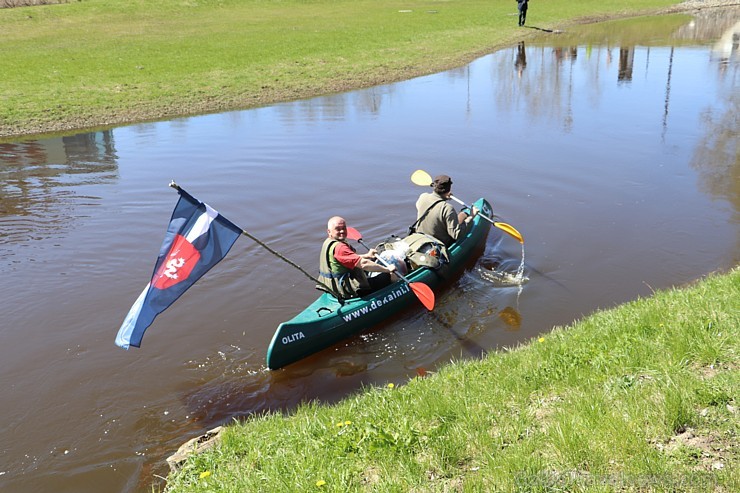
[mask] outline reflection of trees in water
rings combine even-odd
[[[634,47],[620,47],[619,54],[618,82],[631,82],[633,76],[634,54]]]
[[[713,196],[723,198],[729,201],[734,208],[734,222],[740,222],[740,156],[738,148],[738,137],[740,130],[740,98],[732,81],[737,79],[733,76],[723,89],[724,95],[727,99],[727,110],[721,115],[709,108],[702,115],[702,121],[705,130],[705,134],[698,144],[690,165],[700,173],[700,185],[703,191],[707,192]],[[733,67],[736,76],[738,66]]]
[[[389,85],[372,87],[368,89],[296,101],[290,104],[276,106],[276,110],[285,123],[298,122],[313,122],[337,120],[344,120],[353,108],[359,114],[368,114],[375,115],[379,114],[384,99],[392,95],[395,85],[390,83]]]
[[[35,239],[44,239],[57,234],[61,229],[70,227],[75,208],[84,204],[94,204],[98,197],[80,195],[74,188],[85,185],[107,183],[117,178],[117,165],[113,139],[111,130],[59,138],[13,143],[0,144],[0,243],[17,243]]]
[[[675,48],[671,46],[665,87],[664,107],[664,111],[662,123],[662,132],[661,137],[662,141],[665,141],[665,136],[667,131],[668,123],[668,118],[670,106],[670,93],[672,76],[673,64]]]
[[[602,72],[617,62],[617,83],[628,83],[632,81],[636,70],[634,63],[638,39],[628,35],[622,38],[619,32],[595,36],[591,32],[591,38],[604,40],[603,44],[594,43],[576,47],[571,43],[578,43],[578,35],[553,48],[537,45],[524,46],[523,41],[509,50],[503,50],[494,63],[492,77],[495,82],[497,107],[503,111],[525,112],[534,119],[548,119],[561,122],[567,133],[573,129],[573,103],[575,98],[581,101],[586,100],[593,106],[599,105],[603,90]],[[727,70],[728,57],[737,56],[740,43],[740,8],[702,10],[692,21],[677,29],[671,23],[666,26],[671,29],[670,38],[696,40],[704,42],[720,39],[713,49],[713,53],[722,53],[720,71]],[[668,114],[670,103],[670,82],[673,57],[673,47],[665,76],[666,83],[663,122],[663,134],[667,129]],[[664,39],[667,33],[660,32],[662,25],[656,24],[656,31],[650,34],[656,39]],[[574,68],[578,60],[578,74],[581,81],[578,87],[574,87]],[[649,73],[650,47],[644,68],[646,78]],[[578,57],[579,50],[586,55],[582,63]],[[616,38],[617,56],[613,56],[614,44]]]
[[[712,49],[712,55],[713,59],[719,61],[719,71],[722,76],[733,60],[736,64],[740,58],[740,20],[724,32],[714,45]]]
[[[566,98],[565,111],[563,117],[563,127],[566,132],[572,131],[573,125],[573,113],[572,109],[573,95],[573,70],[577,57],[578,51],[577,47],[573,46],[564,50],[556,48],[554,51],[556,61],[559,69],[567,59],[569,62],[567,66],[568,74],[566,89]]]
[[[573,68],[578,58],[578,47],[554,48],[541,46],[527,47],[521,42],[510,50],[502,50],[492,67],[497,106],[503,111],[524,111],[533,118],[547,118],[562,122],[566,133],[572,129],[573,119],[572,105],[574,94]]]
[[[696,12],[693,16],[693,20],[677,30],[674,37],[678,39],[687,40],[693,40],[703,42],[709,42],[719,39],[721,35],[737,23],[740,18],[740,8],[736,7],[730,7],[722,9],[707,9]]]
[[[740,64],[738,57],[738,47],[740,43],[740,23],[736,20],[740,15],[740,9],[734,9],[734,17],[724,12],[709,12],[691,27],[697,39],[708,40],[717,40],[712,48],[712,64],[717,66],[719,98],[726,101],[724,113],[719,113],[711,108],[706,109],[700,117],[704,128],[704,135],[698,143],[690,165],[700,173],[700,188],[713,196],[726,199],[734,208],[733,220],[740,223],[740,156],[738,148],[738,136],[740,132],[740,99],[737,90],[738,69]]]
[[[647,47],[645,65],[634,66],[636,50],[632,44],[618,48],[618,56],[612,57],[612,47],[606,46],[559,47],[525,46],[521,44],[496,55],[492,67],[492,75],[498,111],[525,112],[534,119],[550,119],[561,122],[566,132],[573,127],[572,105],[575,97],[582,100],[593,99],[591,106],[595,106],[604,93],[604,84],[614,84],[614,75],[603,76],[617,69],[617,85],[630,81],[644,69],[646,81],[649,75],[664,85],[664,99],[661,118],[663,141],[668,129],[674,63],[682,61],[679,50],[672,46],[651,51]],[[715,67],[721,103],[706,109],[702,115],[703,134],[692,159],[692,166],[700,172],[702,189],[713,196],[729,201],[734,208],[734,221],[740,222],[740,154],[738,150],[738,136],[740,132],[740,96],[737,89],[740,41],[740,23],[723,21],[721,16],[712,17],[711,29],[696,29],[700,24],[696,21],[693,27],[704,35],[711,31],[713,39],[721,39],[711,48],[709,75]],[[581,60],[577,65],[578,85],[574,88],[573,73],[576,59]],[[717,32],[720,25],[729,25],[725,33]],[[618,63],[618,67],[610,67],[613,63]],[[718,56],[720,49],[724,55]]]

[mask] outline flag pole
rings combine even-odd
[[[343,300],[341,296],[332,289],[322,283],[316,278],[309,273],[300,266],[273,249],[262,241],[245,230],[241,226],[235,225],[240,229],[242,234],[246,236],[267,250],[274,255],[290,265],[296,268],[311,280],[317,284],[317,288],[334,296],[340,304],[343,304]],[[184,193],[191,197],[193,196],[183,189],[176,183],[172,180],[169,185],[180,193]]]

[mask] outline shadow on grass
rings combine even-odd
[[[530,26],[524,25],[526,26],[521,26],[530,29],[536,30],[544,32],[553,33],[559,33],[563,31],[549,29],[541,28],[534,26]]]

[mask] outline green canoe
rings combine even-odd
[[[332,294],[325,293],[295,317],[279,325],[268,348],[266,361],[268,369],[275,370],[297,361],[377,324],[410,305],[422,306],[406,282],[399,281],[364,297],[347,299],[341,305]],[[462,271],[471,257],[484,243],[490,228],[489,222],[477,216],[473,220],[473,227],[469,229],[467,235],[457,241],[447,249],[450,262],[439,269],[433,270],[424,267],[416,269],[405,276],[410,282],[418,282],[426,284],[432,288],[457,275]],[[480,199],[473,204],[486,216],[492,217],[491,205],[484,199]]]

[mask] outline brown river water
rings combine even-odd
[[[249,110],[121,127],[104,131],[0,144],[0,416],[0,490],[11,492],[145,491],[168,471],[164,459],[188,439],[214,426],[265,411],[289,411],[305,400],[334,402],[366,385],[398,384],[456,358],[477,358],[489,350],[515,346],[586,315],[736,265],[740,257],[740,188],[738,156],[738,17],[736,9],[661,22],[639,20],[635,39],[615,38],[615,32],[628,33],[636,21],[543,37],[487,55],[459,69],[380,87]],[[311,273],[318,270],[318,255],[328,217],[340,213],[372,243],[405,231],[414,218],[414,203],[421,190],[408,177],[418,168],[453,176],[455,194],[469,203],[485,195],[501,218],[524,234],[524,247],[497,229],[490,232],[483,255],[451,286],[439,294],[434,313],[415,307],[382,325],[274,373],[264,368],[265,353],[276,326],[296,314],[319,294],[305,276],[244,236],[225,259],[153,322],[139,349],[122,350],[113,344],[120,323],[150,277],[177,195],[166,185],[172,180]],[[524,255],[525,284],[500,282],[518,269]]]

